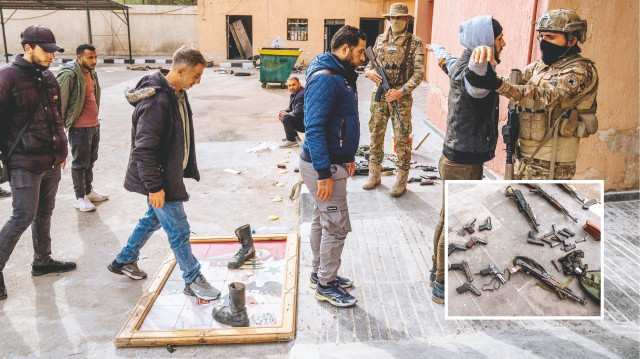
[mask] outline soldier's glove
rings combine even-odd
[[[476,88],[489,89],[494,91],[501,87],[503,82],[493,71],[488,71],[485,76],[480,76],[474,72],[469,70],[470,71],[466,71],[465,77],[470,85]]]

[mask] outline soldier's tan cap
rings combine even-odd
[[[384,14],[383,17],[401,17],[408,16],[412,18],[414,17],[408,13],[408,8],[406,4],[402,3],[395,3],[390,6],[390,11],[388,14]]]

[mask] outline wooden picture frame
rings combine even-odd
[[[280,304],[282,319],[279,326],[244,327],[240,328],[228,327],[224,328],[177,330],[139,330],[151,308],[168,279],[176,264],[172,251],[163,262],[158,271],[125,323],[115,338],[114,343],[116,347],[134,347],[172,345],[184,345],[261,342],[289,341],[295,339],[296,308],[299,238],[297,233],[282,234],[260,234],[252,236],[255,242],[264,241],[281,241],[286,240],[285,269],[282,291],[282,299]],[[200,236],[190,238],[190,243],[205,243],[236,242],[237,238],[233,236]]]

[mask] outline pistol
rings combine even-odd
[[[471,271],[469,267],[468,262],[463,260],[461,263],[449,263],[449,265],[448,269],[451,270],[463,270],[467,278],[468,283],[473,281],[473,277],[471,273]]]
[[[474,286],[469,282],[465,282],[463,285],[455,289],[459,293],[463,293],[467,291],[470,291],[477,296],[481,296],[481,292]]]
[[[454,243],[450,243],[448,246],[448,255],[449,255],[455,251],[458,250],[462,251],[463,250],[467,250],[467,247],[464,246],[459,244]]]
[[[501,274],[495,265],[491,264],[490,264],[488,268],[486,269],[481,270],[480,273],[482,276],[493,275],[497,277],[503,285],[507,282],[503,275]]]
[[[470,248],[477,243],[483,244],[485,245],[489,243],[487,241],[475,236],[470,237],[472,238],[464,245],[468,248]]]
[[[471,234],[475,232],[475,231],[473,228],[475,221],[476,223],[476,218],[473,218],[472,220],[467,223],[463,226],[464,230]]]
[[[487,217],[487,218],[483,224],[479,226],[479,231],[488,230],[492,230],[491,217]]]

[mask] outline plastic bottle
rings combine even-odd
[[[262,227],[255,229],[252,230],[252,234],[259,234],[280,233],[288,233],[289,231],[288,227],[280,226],[282,227]]]

